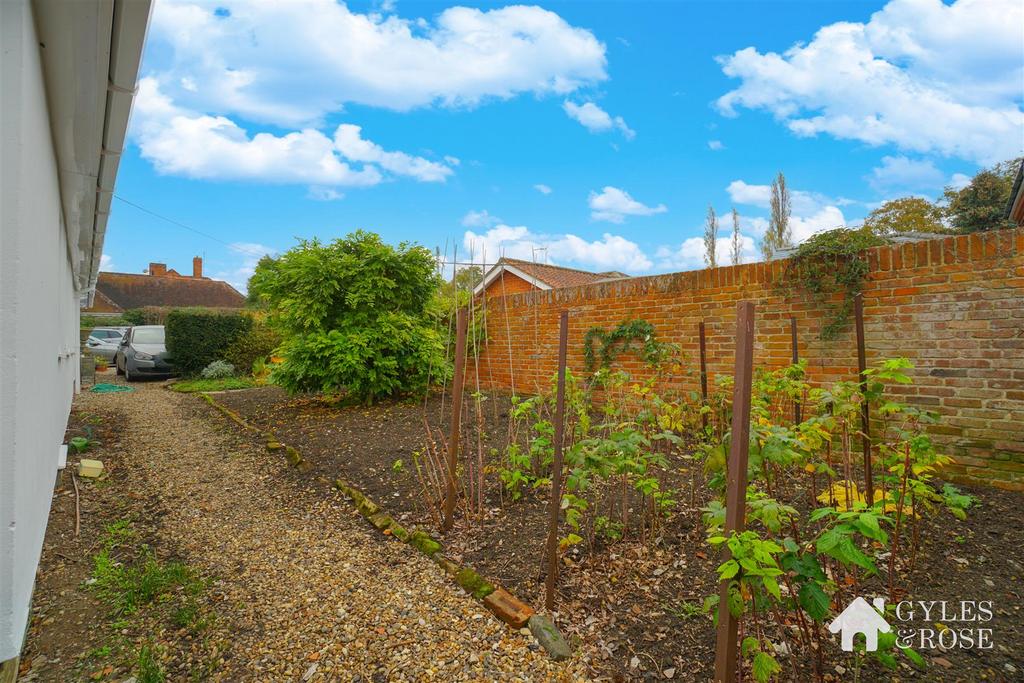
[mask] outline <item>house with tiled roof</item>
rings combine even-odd
[[[133,309],[149,307],[175,308],[196,306],[212,308],[241,308],[245,306],[246,298],[227,282],[204,277],[202,272],[203,260],[198,256],[193,259],[193,275],[183,275],[161,263],[151,263],[146,273],[141,274],[106,272],[99,273],[93,305],[82,312],[87,314],[120,313]]]
[[[474,290],[474,295],[503,296],[528,291],[558,289],[626,278],[630,275],[616,271],[596,272],[502,257],[485,275],[480,283]]]

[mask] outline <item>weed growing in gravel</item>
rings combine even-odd
[[[109,549],[104,548],[94,559],[93,586],[104,599],[112,605],[116,614],[130,614],[180,588],[189,594],[195,594],[202,590],[203,585],[188,567],[178,562],[163,563],[156,559],[147,548],[143,553],[142,560],[127,566],[112,558]]]
[[[155,647],[147,643],[140,648],[137,659],[137,679],[138,683],[163,683],[166,679],[166,674],[157,657],[157,653]]]
[[[703,604],[696,602],[682,602],[675,606],[671,606],[666,609],[669,613],[683,621],[704,615],[705,611]]]
[[[107,525],[100,540],[100,551],[94,556],[92,576],[87,583],[110,608],[111,629],[114,634],[153,632],[159,623],[167,623],[198,635],[213,623],[214,614],[199,600],[206,584],[191,568],[180,562],[159,560],[149,547],[141,543],[138,532],[128,518]],[[111,644],[95,650],[89,655],[95,658],[115,657],[125,665],[131,664],[137,668],[137,681],[165,681],[165,674],[159,660],[157,645],[148,642],[136,653],[130,643],[130,638],[117,635]]]

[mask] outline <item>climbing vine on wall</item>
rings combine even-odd
[[[782,285],[791,290],[797,286],[808,292],[816,302],[825,307],[829,314],[821,330],[820,337],[825,340],[835,339],[846,327],[850,320],[854,296],[861,292],[870,267],[864,253],[868,248],[888,243],[885,239],[867,230],[854,230],[840,228],[817,234],[801,244],[787,263]],[[837,293],[843,294],[842,300],[838,302],[832,301]]]
[[[594,326],[584,335],[583,350],[585,365],[588,372],[593,372],[599,368],[609,368],[619,355],[635,350],[639,352],[641,358],[647,363],[656,364],[671,352],[671,345],[660,342],[656,339],[654,325],[644,320],[628,320],[619,324],[614,330],[608,331],[601,327]]]

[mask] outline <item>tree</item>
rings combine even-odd
[[[1006,208],[1009,202],[1014,179],[1021,162],[1020,158],[1000,163],[975,175],[967,186],[960,189],[946,186],[943,197],[946,203],[945,213],[951,226],[957,231],[964,233],[1012,227],[1012,223],[1006,218]]]
[[[716,254],[718,230],[719,230],[718,220],[713,206],[709,205],[706,219],[704,237],[704,243],[705,251],[704,260],[709,269],[717,267],[717,258]]]
[[[264,255],[259,260],[253,274],[249,279],[246,299],[249,306],[259,308],[264,307],[266,302],[261,299],[259,292],[261,288],[261,280],[265,280],[273,277],[276,263],[275,259],[268,255]]]
[[[790,196],[784,175],[781,170],[772,182],[770,193],[770,206],[771,214],[768,228],[762,244],[765,259],[769,260],[778,250],[792,246],[791,230],[789,224],[791,213],[791,207]]]
[[[483,279],[484,274],[480,266],[473,265],[458,270],[455,276],[455,283],[457,291],[473,291],[476,287]]]
[[[921,197],[905,197],[884,202],[864,219],[864,227],[877,235],[884,236],[902,232],[914,232],[937,233],[946,232],[947,229],[942,220],[943,214],[942,208]]]
[[[439,379],[449,372],[444,357],[444,341],[431,322],[427,307],[441,283],[432,254],[426,248],[402,242],[397,248],[384,243],[377,234],[360,231],[326,245],[316,240],[302,242],[276,259],[261,261],[249,285],[253,296],[267,305],[272,323],[285,335],[280,351],[285,360],[274,371],[274,381],[291,392],[313,391],[328,392],[347,391],[353,398],[370,402],[382,397],[425,390],[431,378]]]
[[[733,206],[732,211],[732,218],[733,228],[732,232],[730,256],[732,265],[740,265],[742,254],[742,247],[740,229],[740,223],[738,211]]]

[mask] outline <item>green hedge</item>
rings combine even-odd
[[[248,333],[252,326],[252,320],[249,316],[236,312],[224,312],[199,308],[174,309],[168,313],[165,324],[166,346],[176,368],[185,376],[197,376],[210,362],[223,359],[228,348],[237,338]]]
[[[234,365],[237,371],[243,374],[248,374],[253,371],[253,367],[257,360],[267,361],[273,352],[282,342],[282,336],[264,321],[254,318],[251,329],[244,334],[238,336],[225,351],[224,359]]]

